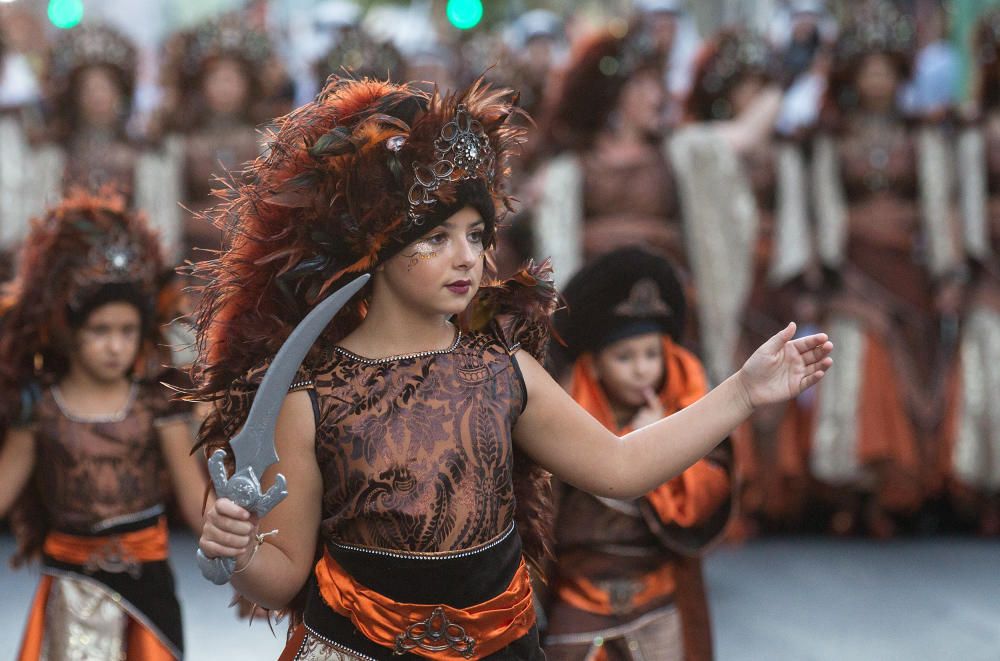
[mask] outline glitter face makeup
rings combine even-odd
[[[420,261],[427,261],[437,256],[440,252],[439,246],[433,244],[432,241],[437,237],[418,241],[412,245],[413,251],[403,255],[409,258],[407,266],[407,271],[411,271]]]

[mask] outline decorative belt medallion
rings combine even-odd
[[[620,579],[601,582],[598,586],[607,592],[611,608],[614,614],[621,615],[631,612],[635,607],[634,598],[642,591],[643,587],[641,582],[627,579]]]
[[[138,579],[142,572],[142,564],[124,549],[118,536],[114,536],[102,547],[91,554],[83,568],[88,575],[100,571],[114,574],[121,573],[127,573],[134,579]]]
[[[472,637],[468,636],[462,626],[449,622],[442,608],[438,606],[426,620],[408,626],[405,632],[397,635],[394,654],[401,655],[413,649],[419,649],[427,651],[453,651],[466,658],[472,658],[475,652],[476,641]]]

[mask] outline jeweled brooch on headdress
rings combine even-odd
[[[455,182],[482,177],[486,179],[487,185],[492,189],[495,154],[483,126],[469,114],[465,105],[461,104],[457,106],[454,119],[444,125],[435,143],[435,163],[413,163],[415,181],[409,189],[408,198],[409,206],[408,217],[411,224],[422,225],[422,219],[417,210],[421,205],[434,205],[437,201],[434,194],[443,182]]]
[[[85,261],[73,276],[79,286],[89,286],[95,284],[121,283],[134,282],[146,285],[155,276],[155,271],[150,264],[144,262],[140,257],[141,249],[129,235],[117,232],[92,244]]]

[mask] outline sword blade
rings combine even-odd
[[[252,403],[246,422],[240,432],[229,441],[237,472],[244,468],[252,468],[258,479],[262,478],[265,470],[278,461],[274,440],[275,426],[281,406],[298,369],[311,347],[333,317],[367,282],[371,276],[365,273],[321,301],[296,327],[282,345],[265,374]]]

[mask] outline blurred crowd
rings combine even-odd
[[[437,4],[364,7],[340,0],[311,6],[300,31],[274,28],[263,1],[165,37],[153,56],[155,76],[142,73],[149,59],[119,28],[91,19],[69,30],[50,30],[29,1],[0,2],[0,270],[6,279],[30,219],[72,186],[116,185],[153,221],[175,266],[210,257],[224,235],[199,215],[213,204],[212,189],[238,184],[243,163],[267,154],[269,122],[319,93],[330,76],[377,77],[451,89],[480,77],[518,90],[530,136],[514,169],[516,207],[498,241],[497,268],[510,273],[523,259],[551,257],[559,283],[608,250],[636,244],[669,257],[679,270],[690,305],[686,344],[700,355],[713,382],[724,378],[759,344],[794,318],[803,335],[821,327],[837,342],[837,366],[818,390],[759,414],[734,437],[741,478],[737,535],[799,530],[879,536],[958,529],[1000,535],[1000,278],[1000,11],[980,13],[968,45],[951,40],[948,2],[778,2],[768,31],[732,25],[705,31],[682,0],[640,0],[620,14],[531,10],[502,25],[459,32],[432,14]],[[552,370],[564,369],[556,350]]]

